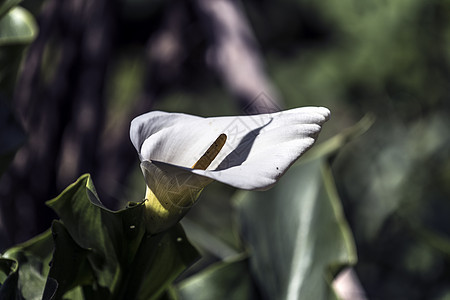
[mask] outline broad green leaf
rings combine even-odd
[[[21,294],[25,299],[30,300],[41,300],[43,297],[46,282],[46,278],[39,271],[39,266],[41,263],[39,260],[31,259],[26,261],[21,262],[19,266],[19,287]]]
[[[51,259],[53,244],[50,231],[49,230],[32,239],[7,250],[2,257],[13,260],[18,264],[16,275],[13,273],[8,278],[12,276],[18,276],[17,280],[14,279],[16,288],[24,299],[45,299],[43,297],[44,289],[49,268],[49,263]],[[49,285],[49,289],[56,288]],[[48,290],[50,294],[54,291]]]
[[[180,225],[160,234],[154,236],[146,235],[142,212],[145,206],[141,203],[117,212],[113,212],[103,207],[96,194],[95,189],[89,175],[83,175],[56,198],[46,203],[60,216],[63,226],[59,223],[54,224],[54,229],[61,235],[60,240],[56,237],[55,261],[52,267],[52,275],[63,280],[61,293],[69,292],[68,295],[75,295],[75,300],[79,295],[79,289],[72,290],[71,279],[80,282],[89,278],[87,270],[91,267],[96,283],[104,289],[93,289],[94,285],[85,285],[82,292],[86,299],[98,299],[98,293],[108,292],[102,298],[109,296],[119,299],[147,299],[158,296],[183,270],[197,258],[198,254],[188,241]],[[64,264],[64,259],[59,259],[58,248],[66,255],[71,251],[76,255],[75,262]],[[75,272],[71,276],[64,276],[64,272]],[[83,255],[88,260],[89,268],[85,265]]]
[[[42,274],[47,275],[49,268],[48,264],[50,262],[53,249],[53,245],[52,238],[50,229],[46,231],[35,237],[23,243],[17,245],[5,251],[3,257],[14,259],[16,259],[20,262],[21,257],[34,257],[39,260],[47,263],[42,269]]]
[[[317,159],[291,168],[273,189],[263,193],[255,192],[247,192],[241,193],[236,202],[241,228],[242,237],[249,247],[251,270],[255,280],[263,296],[268,299],[335,299],[335,295],[330,286],[331,281],[341,267],[345,265],[354,264],[356,260],[355,247],[351,233],[343,215],[339,199],[335,190],[334,182],[328,165],[324,163],[322,159]]]
[[[179,299],[188,300],[230,299],[239,300],[255,299],[254,289],[248,265],[248,257],[245,255],[241,255],[231,260],[224,262],[220,262],[209,267],[205,270],[181,282],[177,287]]]
[[[180,224],[165,232],[152,236],[145,234],[142,214],[144,207],[141,202],[118,212],[110,211],[103,207],[97,196],[89,175],[84,175],[56,198],[46,203],[61,216],[61,221],[54,221],[52,229],[29,241],[7,250],[0,260],[0,278],[3,284],[0,295],[16,295],[28,299],[155,299],[164,292],[176,277],[198,258],[198,254],[187,239]],[[11,268],[19,264],[17,270]]]
[[[64,294],[64,299],[77,300],[82,300],[89,299],[89,298],[84,296],[83,290],[81,286],[79,286],[71,290]]]
[[[68,291],[79,285],[87,284],[91,284],[93,280],[92,275],[93,275],[87,260],[87,255],[89,251],[78,246],[72,239],[62,223],[59,221],[54,221],[52,225],[52,234],[54,242],[54,248],[53,257],[49,274],[49,278],[54,279],[57,283],[57,292],[55,295],[55,299],[60,299]],[[53,283],[50,279],[46,285],[52,285]]]
[[[199,255],[197,251],[189,242],[180,224],[176,224],[172,229],[154,236],[144,236],[141,246],[131,267],[132,271],[126,285],[126,292],[118,295],[124,295],[122,299],[135,299],[139,300],[158,299],[160,295],[164,292],[176,277],[189,266],[198,259]]]
[[[18,264],[16,260],[9,259],[5,258],[0,258],[0,299],[20,299],[20,293],[18,289],[18,277],[17,266]]]
[[[113,212],[104,208],[98,198],[94,187],[89,175],[83,175],[73,184],[68,187],[56,198],[47,203],[60,217],[72,239],[83,249],[89,250],[87,257],[100,286],[108,288],[112,293],[122,278],[121,266],[126,266],[132,261],[144,234],[144,228],[141,220],[143,205],[137,205],[121,211]]]
[[[3,284],[7,277],[11,274],[16,271],[17,267],[17,263],[15,260],[4,258],[0,258],[0,285]]]

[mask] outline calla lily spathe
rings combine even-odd
[[[202,189],[214,180],[245,190],[265,190],[274,185],[277,181],[298,158],[313,145],[321,129],[322,124],[330,118],[330,111],[323,107],[304,107],[274,113],[246,116],[216,117],[206,118],[179,113],[170,113],[158,111],[150,112],[137,117],[131,123],[130,134],[131,140],[139,155],[143,172],[147,186],[146,200],[148,224],[148,231],[156,233],[168,228],[180,220],[196,200]],[[226,135],[225,143],[211,163],[205,170],[192,168],[218,138],[222,134]]]

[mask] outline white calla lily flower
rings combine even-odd
[[[204,187],[215,180],[240,189],[251,190],[265,190],[274,185],[277,181],[297,159],[313,145],[321,129],[321,125],[329,119],[330,111],[323,107],[304,107],[268,114],[226,117],[216,117],[206,118],[179,113],[169,113],[158,111],[150,112],[137,117],[131,123],[130,134],[131,140],[139,155],[147,187],[146,198],[148,232],[158,233],[172,226],[184,216],[196,200]]]

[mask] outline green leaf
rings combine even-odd
[[[167,231],[154,236],[146,235],[143,214],[144,204],[140,203],[119,211],[113,212],[103,207],[97,196],[89,175],[83,175],[56,198],[46,203],[61,216],[61,221],[53,221],[52,229],[31,240],[7,250],[0,260],[0,279],[3,284],[0,291],[1,295],[22,297],[30,299],[155,299],[163,293],[176,277],[198,258],[198,252],[188,241],[180,224]],[[12,267],[20,265],[16,270]]]
[[[17,290],[17,294],[26,299],[45,299],[43,296],[46,279],[49,269],[49,263],[51,259],[53,245],[50,230],[47,231],[26,242],[25,242],[7,250],[2,257],[2,259],[10,259],[15,261],[18,265],[17,272],[12,273],[7,280],[13,275],[11,286],[11,289],[14,284]],[[18,279],[14,279],[17,275]],[[50,286],[48,288],[56,288]],[[50,293],[54,291],[47,291]]]
[[[11,258],[12,259],[16,259],[21,262],[22,257],[34,257],[40,261],[49,263],[50,262],[53,249],[53,245],[52,238],[50,229],[46,231],[35,237],[23,243],[17,245],[5,251],[3,257]],[[47,263],[47,266],[43,266],[42,274],[48,274],[49,267]]]
[[[336,192],[333,179],[328,165],[321,158],[291,168],[273,189],[263,193],[257,192],[247,192],[241,193],[236,202],[241,228],[242,237],[249,247],[251,271],[263,295],[270,299],[332,299],[336,297],[330,286],[331,281],[342,266],[356,263],[356,256],[354,243],[351,233],[343,215],[339,199]]]
[[[78,300],[95,299],[95,298],[90,297],[86,296],[88,294],[84,292],[83,293],[83,288],[80,286],[77,287],[71,290],[64,294],[64,298],[62,299]],[[105,299],[107,298],[102,298]]]
[[[40,261],[32,259],[21,263],[19,267],[19,288],[22,295],[25,299],[30,300],[39,300],[43,298],[44,288],[45,288],[46,278],[41,273],[39,269]]]
[[[2,18],[4,14],[5,14],[13,7],[19,4],[22,0],[1,0],[0,3],[0,18]]]
[[[61,290],[58,295],[68,292],[78,297],[80,290],[70,290],[74,284],[79,284],[84,281],[89,281],[88,270],[91,268],[96,284],[84,286],[82,292],[86,299],[96,299],[100,293],[104,294],[103,299],[109,295],[114,299],[145,299],[154,298],[161,294],[172,281],[190,264],[198,257],[198,253],[188,241],[180,224],[160,234],[154,236],[146,235],[143,214],[143,202],[118,212],[113,212],[103,207],[96,194],[95,189],[89,175],[83,175],[56,198],[46,203],[60,216],[62,223],[55,222],[53,229],[57,235],[55,239],[56,246],[54,262],[51,275],[61,282]],[[73,253],[73,261],[64,263],[64,257],[69,253]],[[97,284],[105,290],[93,289]],[[84,263],[84,259],[88,261],[89,269]],[[71,275],[65,274],[72,271]]]
[[[110,292],[114,291],[122,276],[121,267],[129,264],[134,257],[144,233],[144,227],[141,220],[144,206],[139,205],[117,212],[113,212],[104,208],[98,198],[94,187],[89,175],[83,175],[78,180],[63,191],[61,195],[47,203],[60,217],[72,239],[83,249],[89,250],[87,257],[100,286],[108,288]]]
[[[160,295],[164,292],[176,277],[190,265],[198,259],[199,255],[197,251],[189,242],[180,224],[178,224],[167,231],[153,236],[146,236],[143,240],[135,261],[131,267],[133,271],[129,279],[123,299],[139,299],[143,300],[152,299],[158,299]]]
[[[0,258],[0,285],[3,284],[7,277],[17,270],[17,263],[15,260],[4,258]]]
[[[9,259],[5,258],[0,258],[0,299],[20,299],[20,293],[18,289],[18,277],[17,266],[18,264],[16,260]]]
[[[53,257],[49,274],[49,278],[54,279],[57,283],[57,291],[55,295],[55,299],[61,299],[65,293],[79,285],[87,284],[91,284],[93,280],[92,275],[93,275],[87,260],[87,255],[89,251],[81,248],[75,243],[63,225],[60,221],[54,221],[52,225],[52,233],[54,241],[54,250]],[[50,279],[46,285],[50,286],[54,284]]]
[[[37,33],[37,27],[33,17],[27,10],[21,7],[13,7],[4,17],[0,19],[0,46],[10,45],[25,44],[29,44],[35,37]]]
[[[248,264],[248,259],[247,255],[239,255],[230,261],[216,263],[205,270],[181,282],[177,287],[177,292],[180,299],[187,300],[232,299],[236,300],[243,299],[243,300],[255,298],[254,290]]]

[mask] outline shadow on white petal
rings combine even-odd
[[[268,126],[272,122],[272,118],[268,123],[248,132],[240,141],[238,145],[221,161],[219,165],[215,170],[219,171],[222,170],[241,165],[246,161],[254,144],[256,139],[260,134],[261,130]]]

